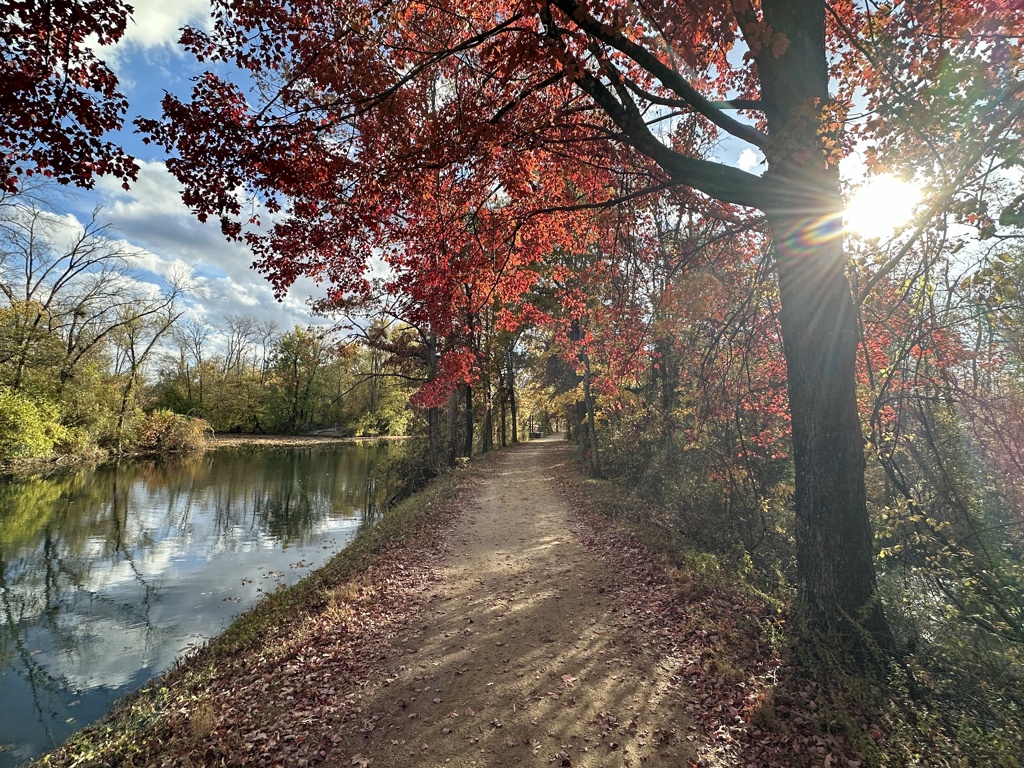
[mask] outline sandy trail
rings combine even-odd
[[[630,635],[630,607],[617,594],[616,574],[593,552],[580,545],[569,507],[557,492],[552,470],[570,457],[566,445],[550,437],[503,453],[484,474],[476,498],[466,507],[453,548],[439,569],[438,587],[426,602],[416,633],[405,637],[386,678],[369,684],[359,695],[364,734],[344,732],[332,751],[331,763],[379,768],[413,766],[687,766],[694,750],[686,737],[685,688],[672,680],[679,660],[660,656],[652,645]]]

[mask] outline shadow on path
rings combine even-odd
[[[402,768],[406,766],[560,766],[687,766],[694,751],[686,738],[685,689],[672,680],[679,660],[660,656],[652,643],[630,633],[630,613],[643,607],[623,605],[617,597],[616,573],[579,543],[568,506],[558,493],[552,468],[570,459],[569,448],[555,437],[530,442],[500,454],[482,477],[476,497],[467,505],[451,552],[438,570],[439,580],[412,635],[405,636],[384,679],[373,681],[357,695],[361,718],[356,734],[345,728],[325,761],[329,764]]]

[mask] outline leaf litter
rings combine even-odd
[[[118,764],[140,766],[454,766],[556,765],[583,768],[653,765],[689,767],[822,765],[855,768],[862,758],[836,737],[815,731],[810,688],[794,701],[772,690],[782,664],[764,635],[783,620],[756,599],[721,588],[688,591],[675,570],[609,521],[592,513],[584,482],[569,468],[569,449],[562,444],[530,444],[492,456],[467,473],[460,494],[403,546],[386,549],[363,575],[332,590],[319,612],[271,631],[258,647],[221,660],[200,686],[172,688],[170,715],[146,731]],[[201,730],[190,727],[198,701],[210,717]],[[75,755],[57,752],[50,765],[72,765]],[[864,730],[883,737],[875,724],[865,721]]]

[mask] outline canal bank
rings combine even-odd
[[[310,627],[339,606],[364,599],[359,575],[372,573],[391,588],[408,579],[421,555],[428,561],[427,549],[438,545],[434,532],[457,511],[468,473],[462,471],[440,478],[427,490],[389,510],[373,527],[364,527],[345,549],[296,584],[267,593],[259,603],[239,617],[224,631],[164,674],[118,702],[104,718],[74,734],[62,747],[38,760],[38,765],[125,765],[148,764],[166,752],[168,765],[179,765],[183,737],[187,743],[209,737],[215,715],[210,707],[211,691],[225,691],[238,685],[248,676],[252,653],[271,660],[296,656],[296,645],[308,640]],[[400,619],[399,613],[388,608],[386,595],[384,601],[379,628]],[[385,558],[394,575],[384,575],[375,564]],[[278,687],[276,681],[267,679],[265,691]],[[363,621],[372,620],[367,612],[360,613]]]
[[[52,473],[7,475],[0,484],[0,768],[17,766],[62,742],[71,732],[101,717],[111,705],[222,631],[234,617],[267,594],[294,583],[325,562],[379,516],[378,484],[370,482],[371,469],[394,452],[389,443],[334,443],[238,446],[185,456],[105,464],[97,468],[78,467]]]
[[[329,766],[520,765],[534,757],[542,764],[589,766],[624,766],[639,756],[654,758],[654,764],[683,765],[693,750],[684,738],[686,687],[675,672],[681,662],[676,647],[635,633],[648,596],[630,591],[647,580],[645,560],[577,518],[569,501],[559,491],[572,458],[565,444],[549,438],[499,452],[445,477],[393,510],[325,567],[293,587],[270,596],[192,658],[117,707],[108,718],[78,734],[38,765],[238,766]]]

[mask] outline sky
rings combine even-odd
[[[178,183],[165,168],[165,156],[158,146],[145,144],[130,127],[137,116],[159,117],[159,102],[165,90],[184,96],[191,88],[190,78],[201,73],[202,68],[176,45],[182,25],[207,23],[209,0],[133,0],[134,12],[125,36],[117,46],[100,49],[99,54],[115,71],[129,104],[125,130],[116,138],[140,163],[139,179],[127,192],[112,178],[99,178],[93,190],[69,189],[49,202],[54,212],[86,223],[95,209],[100,208],[98,220],[110,224],[115,238],[122,238],[138,255],[141,279],[154,283],[184,267],[192,269],[197,289],[189,300],[185,319],[207,322],[222,329],[224,316],[243,314],[274,322],[280,330],[327,321],[310,315],[307,299],[321,295],[322,290],[308,280],[302,281],[279,303],[265,278],[250,268],[253,258],[245,247],[225,240],[216,224],[200,224],[181,202]]]

